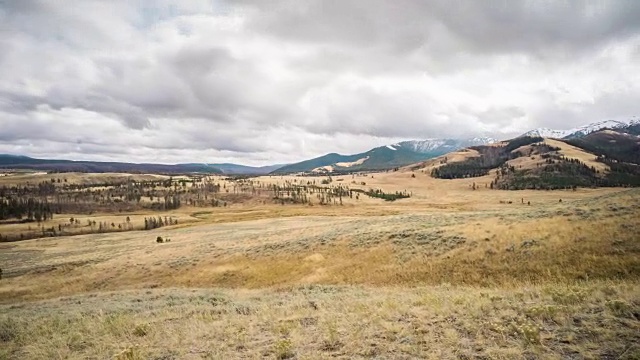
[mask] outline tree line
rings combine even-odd
[[[54,211],[50,203],[46,200],[42,200],[31,198],[25,198],[10,197],[6,198],[0,198],[0,220],[13,219],[42,222],[53,218]]]
[[[144,230],[149,230],[171,225],[177,225],[179,220],[175,219],[174,221],[173,217],[167,217],[165,216],[163,221],[163,217],[159,216],[158,217],[154,217],[144,218]]]

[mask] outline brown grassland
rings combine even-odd
[[[343,205],[276,204],[249,197],[225,207],[199,208],[186,206],[159,214],[180,218],[180,224],[157,229],[55,237],[0,243],[0,359],[230,359],[234,358],[313,359],[331,358],[428,359],[640,359],[640,189],[613,188],[558,191],[504,191],[487,189],[494,175],[474,179],[440,180],[429,177],[429,168],[413,172],[408,168],[395,172],[333,177],[333,184],[344,183],[360,189],[379,188],[386,192],[407,191],[412,197],[391,202],[369,197],[345,198]],[[265,184],[314,178],[275,175],[257,179]],[[92,218],[119,219],[126,214],[96,214]],[[137,224],[147,213],[129,214]],[[171,238],[170,242],[156,243],[156,237]],[[0,232],[11,231],[6,227],[26,225],[0,225]]]

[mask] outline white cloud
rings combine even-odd
[[[172,1],[110,1],[54,2],[26,0],[0,4],[0,152],[59,158],[163,162],[236,162],[255,164],[296,161],[330,152],[352,153],[404,139],[488,135],[506,137],[540,126],[567,128],[597,120],[638,116],[640,92],[640,3],[626,1],[592,2],[565,2],[380,1]]]

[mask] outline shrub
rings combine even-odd
[[[164,239],[160,236],[159,235],[156,239],[156,242],[159,243],[163,243],[164,241]]]
[[[288,339],[280,339],[275,343],[274,347],[275,355],[277,359],[288,359],[294,357],[295,355],[293,352],[293,347],[292,342]]]
[[[541,339],[540,328],[534,323],[526,321],[528,322],[516,323],[512,324],[512,329],[515,333],[521,337],[525,344],[530,344],[537,345],[541,344]]]

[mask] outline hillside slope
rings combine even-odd
[[[562,140],[546,139],[539,137],[521,137],[505,142],[500,146],[483,146],[471,147],[481,155],[450,163],[443,161],[437,166],[432,166],[431,173],[433,177],[447,179],[493,176],[491,188],[512,190],[529,189],[552,189],[603,186],[640,186],[640,138],[626,133],[609,130],[602,130],[577,139]]]
[[[580,147],[592,153],[620,162],[630,163],[640,165],[640,136],[622,132],[618,132],[606,130],[591,134],[582,138],[565,140],[565,142],[575,146]],[[629,128],[633,131],[635,129]]]

